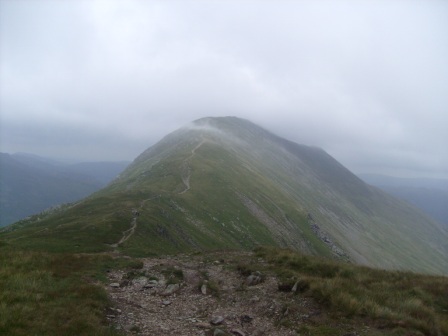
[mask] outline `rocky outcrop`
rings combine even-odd
[[[346,252],[336,245],[334,243],[329,237],[325,231],[321,229],[318,225],[314,220],[313,216],[310,214],[308,214],[307,218],[310,226],[315,235],[323,242],[331,248],[331,250],[335,256],[345,259],[349,259],[349,257]]]

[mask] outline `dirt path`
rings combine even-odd
[[[139,212],[135,210],[133,210],[133,217],[131,221],[131,224],[129,229],[122,232],[122,237],[117,243],[113,244],[110,245],[115,248],[116,248],[120,245],[126,241],[134,234],[135,230],[137,227],[137,218],[139,214]]]
[[[117,244],[118,245],[122,244],[124,242],[130,238],[134,233],[137,226],[137,219],[138,218],[134,217],[131,223],[131,228],[123,232],[123,236]]]
[[[126,241],[134,234],[137,227],[137,218],[139,217],[139,213],[140,211],[143,207],[145,203],[155,198],[159,197],[160,196],[156,196],[151,198],[143,200],[140,204],[140,206],[138,210],[134,209],[132,210],[133,212],[133,216],[130,227],[129,229],[122,232],[123,235],[121,239],[116,243],[111,245],[112,247],[117,248],[118,246]]]
[[[311,297],[308,292],[302,293],[298,286],[300,279],[292,278],[281,281],[267,261],[251,252],[237,251],[208,252],[204,253],[185,254],[139,259],[144,262],[142,269],[115,270],[108,273],[108,283],[103,284],[111,300],[111,304],[106,311],[106,316],[110,326],[129,336],[166,336],[171,335],[194,336],[283,336],[316,335],[367,336],[393,335],[383,330],[383,322],[377,324],[368,319],[359,319],[341,318],[337,311],[329,310],[327,305],[320,303]]]
[[[189,190],[190,190],[190,186],[191,170],[189,164],[191,160],[194,156],[196,152],[196,150],[200,148],[205,142],[206,141],[203,137],[201,141],[193,150],[192,148],[191,155],[187,158],[185,159],[182,165],[182,180],[185,186],[185,188],[183,191],[179,192],[179,194],[183,194]]]

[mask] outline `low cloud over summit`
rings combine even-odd
[[[448,46],[446,42],[448,3],[441,1],[418,2],[284,1],[168,1],[22,1],[2,0],[0,5],[0,119],[2,152],[31,152],[39,155],[84,160],[131,160],[166,134],[193,120],[206,116],[234,115],[251,120],[276,133],[295,142],[322,147],[355,172],[389,173],[394,175],[448,177],[448,118],[448,95]]]

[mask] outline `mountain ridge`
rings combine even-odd
[[[39,221],[19,223],[2,234],[4,239],[22,237],[29,247],[42,246],[41,239],[46,238],[46,246],[69,251],[107,251],[114,248],[135,256],[198,250],[229,249],[251,249],[260,245],[271,245],[291,248],[311,254],[352,260],[357,263],[376,267],[442,274],[448,269],[447,233],[438,225],[408,205],[366,184],[321,149],[297,144],[279,137],[248,121],[233,117],[200,119],[170,134],[138,156],[120,176],[110,185],[68,209],[47,216]],[[132,227],[132,236],[117,244]]]

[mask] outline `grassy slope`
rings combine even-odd
[[[447,234],[421,214],[365,184],[321,150],[292,143],[274,136],[252,124],[235,118],[201,120],[193,128],[176,131],[138,157],[115,183],[68,209],[13,225],[10,232],[0,233],[0,238],[14,246],[50,249],[54,251],[70,251],[91,252],[112,250],[110,244],[117,242],[132,222],[132,209],[139,209],[138,227],[133,236],[120,247],[124,252],[137,256],[184,251],[229,248],[250,249],[260,244],[288,247],[323,256],[331,255],[329,248],[312,233],[306,217],[309,212],[321,228],[357,262],[387,268],[399,268],[443,274],[448,268]],[[181,179],[190,176],[190,190],[181,194],[186,187]]]
[[[265,259],[270,263],[270,270],[275,272],[279,276],[281,289],[289,292],[295,283],[300,296],[312,298],[322,306],[324,312],[320,318],[297,326],[299,333],[305,335],[340,335],[339,327],[348,321],[366,326],[365,335],[448,335],[448,299],[446,295],[448,288],[448,278],[414,274],[406,272],[377,270],[303,255],[292,251],[269,248],[259,248],[256,255]],[[284,308],[290,312],[278,322],[283,325],[291,325],[295,314],[300,314],[301,306],[292,304]]]
[[[290,293],[284,297],[282,315],[275,317],[279,326],[294,330],[303,335],[346,335],[348,330],[362,331],[360,335],[373,336],[385,335],[390,336],[424,335],[435,336],[448,335],[448,279],[444,277],[426,276],[403,272],[377,270],[305,255],[289,250],[282,250],[269,247],[259,247],[250,262],[236,263],[238,259],[224,266],[237,270],[246,277],[253,271],[260,271],[265,275],[275,273],[278,279],[279,290]],[[106,279],[106,271],[116,268],[122,269],[130,274],[142,267],[142,262],[126,258],[119,258],[101,254],[77,254],[34,252],[12,249],[1,244],[0,249],[0,321],[0,335],[120,335],[117,331],[109,326],[106,316],[111,305],[104,290],[96,284]],[[226,250],[210,256],[204,253],[204,258],[220,259],[219,253],[228,261]],[[295,293],[290,292],[295,283],[297,288]]]
[[[234,138],[231,146],[222,147],[220,140],[213,135],[199,148],[189,162],[191,190],[179,195],[185,188],[181,176],[186,173],[185,160],[190,157],[192,151],[203,139],[200,133],[194,132],[178,143],[174,135],[136,160],[117,182],[77,204],[18,223],[0,234],[0,334],[23,335],[29,334],[42,335],[114,335],[103,322],[108,301],[102,290],[92,285],[106,269],[113,267],[138,267],[136,263],[100,255],[81,255],[77,252],[99,252],[112,250],[111,244],[119,240],[132,221],[132,209],[137,208],[141,212],[135,234],[119,248],[124,252],[133,256],[169,253],[187,250],[234,248],[250,249],[260,244],[299,247],[307,252],[324,256],[330,256],[329,249],[312,234],[305,215],[311,211],[318,223],[340,241],[352,243],[354,255],[361,253],[368,258],[362,244],[371,243],[370,249],[381,240],[385,242],[386,251],[374,250],[373,257],[380,258],[397,252],[400,258],[387,265],[396,265],[401,259],[411,268],[415,266],[427,271],[446,269],[445,261],[428,249],[428,259],[414,261],[402,259],[404,254],[412,259],[414,236],[427,234],[415,230],[414,225],[397,227],[411,232],[408,244],[402,245],[388,222],[383,223],[369,212],[369,206],[377,207],[384,195],[361,187],[353,179],[340,185],[331,185],[332,181],[322,182],[321,162],[305,166],[302,157],[278,149],[272,140],[261,142],[256,150],[243,146]],[[284,251],[262,249],[257,252],[273,264],[273,268],[284,281],[301,280],[303,294],[318,300],[324,312],[329,311],[330,318],[322,323],[301,326],[298,331],[305,335],[334,335],[333,321],[361,319],[359,323],[387,328],[377,334],[394,335],[448,335],[446,293],[448,287],[446,278],[414,275],[409,273],[380,271],[316,259]],[[281,229],[273,230],[262,224],[241,201],[240,194],[248,198],[271,219],[280,225]],[[416,215],[413,210],[394,204],[395,200],[389,199],[381,205],[391,221],[403,221],[393,216],[396,205],[411,218]],[[377,225],[387,231],[375,234],[368,225]],[[246,141],[258,136],[255,131],[243,134]],[[293,233],[283,241],[282,228]],[[295,307],[287,307],[293,315]],[[358,234],[360,241],[351,241]],[[287,318],[279,323],[288,324]],[[347,189],[352,197],[347,199]],[[441,244],[431,247],[437,250]]]
[[[261,244],[300,247],[309,252],[330,256],[329,250],[311,231],[303,213],[290,204],[284,194],[278,191],[269,179],[260,174],[253,174],[241,164],[241,158],[217,144],[213,138],[206,141],[188,161],[192,151],[203,139],[194,132],[186,136],[190,141],[172,142],[169,136],[157,149],[157,155],[151,153],[147,159],[144,154],[117,182],[70,208],[48,215],[44,218],[21,222],[13,226],[11,232],[3,233],[3,238],[11,245],[29,248],[44,248],[57,251],[97,252],[111,250],[109,245],[120,240],[122,232],[128,228],[132,219],[132,209],[139,209],[138,227],[134,235],[120,247],[127,253],[138,256],[193,250],[232,248],[250,249]],[[280,230],[262,225],[240,200],[239,195],[250,198],[261,212],[274,222],[283,226]],[[190,174],[191,188],[187,193],[179,194],[185,187],[182,181],[187,161]]]
[[[108,324],[105,317],[106,311],[110,304],[107,294],[100,286],[94,284],[105,279],[106,270],[116,268],[141,268],[142,262],[121,258],[114,259],[108,256],[96,255],[53,254],[43,252],[34,252],[11,249],[4,246],[0,246],[0,303],[0,335],[119,335]]]

